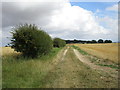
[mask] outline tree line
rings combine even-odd
[[[107,40],[99,39],[98,41],[96,40],[88,40],[90,41],[83,40],[79,40],[73,39],[75,40],[65,40],[66,42],[66,44],[75,43],[83,43],[81,44],[90,43],[92,44],[93,43],[112,43],[112,40]]]

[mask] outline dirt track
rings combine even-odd
[[[92,63],[90,63],[88,59],[77,51],[70,47],[67,47],[66,49],[61,52],[59,56],[60,56],[58,60],[55,61],[58,63],[54,64],[53,63],[53,67],[46,77],[44,78],[43,83],[43,88],[117,88],[118,86],[117,75],[113,75],[115,76],[112,75],[117,73],[115,72],[114,74],[113,71],[111,69],[107,68],[106,70],[103,68],[99,66],[97,66]],[[107,73],[106,71],[107,69]]]
[[[93,63],[91,63],[89,59],[85,56],[80,53],[79,52],[78,50],[74,49],[73,50],[78,59],[86,65],[87,65],[92,69],[99,70],[103,72],[107,72],[110,76],[115,77],[119,76],[118,75],[118,71],[116,71],[116,70],[109,67],[107,67],[99,66]]]

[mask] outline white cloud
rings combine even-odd
[[[109,28],[105,28],[97,22],[93,12],[89,11],[77,6],[70,6],[72,5],[68,2],[51,2],[27,3],[23,3],[18,2],[14,3],[3,3],[3,28],[4,40],[6,40],[5,37],[9,37],[10,35],[9,33],[11,28],[9,27],[14,26],[20,23],[30,23],[35,24],[39,27],[42,27],[42,29],[49,33],[52,37],[59,37],[65,39],[97,39],[102,38],[109,39],[108,35],[110,34]],[[9,41],[5,41],[5,43],[7,42]],[[113,26],[114,28],[114,25]],[[112,29],[112,26],[111,27]],[[111,38],[112,40],[112,37]]]
[[[118,11],[118,4],[116,4],[110,7],[107,7],[106,10],[111,11]]]
[[[106,28],[108,29],[109,33],[107,35],[108,38],[110,38],[115,41],[118,41],[118,19],[113,19],[107,16],[105,17],[101,17],[103,18],[97,17],[97,21],[101,24]]]
[[[52,16],[51,20],[51,24],[50,22],[49,24],[45,26],[48,31],[49,32],[54,35],[51,36],[56,36],[56,34],[53,33],[59,32],[57,33],[57,36],[61,36],[59,37],[66,39],[72,38],[75,39],[73,38],[82,39],[80,38],[85,39],[96,39],[101,38],[108,33],[107,29],[106,29],[98,24],[95,19],[94,14],[90,11],[89,11],[77,6],[72,6],[68,3],[65,3],[61,9],[56,11],[56,13]]]
[[[104,24],[104,28],[105,27],[113,31],[116,30],[118,30],[118,19],[113,19],[107,16],[105,17],[101,17],[103,18],[97,17],[97,21],[102,24]]]

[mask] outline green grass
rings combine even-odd
[[[78,50],[81,54],[85,55],[89,55],[89,54],[78,47],[73,45],[72,46],[73,48]]]
[[[17,57],[10,56],[4,57],[2,59],[2,87],[5,88],[28,88],[26,87],[32,88],[41,87],[42,85],[42,81],[43,83],[42,79],[45,78],[45,77],[51,68],[51,63],[53,59],[61,49],[62,48],[55,48],[51,51],[52,52],[44,56],[37,58],[33,59],[29,58]]]
[[[120,69],[120,67],[114,65],[110,65],[102,64],[96,64],[98,65],[108,67],[116,69]]]

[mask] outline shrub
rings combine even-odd
[[[49,53],[51,51],[53,44],[51,37],[45,32],[42,30],[40,30],[36,27],[38,26],[25,24],[23,25],[21,25],[15,28],[14,29],[12,33],[13,37],[12,36],[11,43],[13,49],[14,47],[15,51],[20,52],[22,52],[23,55],[29,57],[38,57],[36,56],[41,55]]]
[[[53,43],[54,47],[59,47],[57,48],[64,47],[66,44],[67,43],[63,40],[59,38],[54,38]]]

